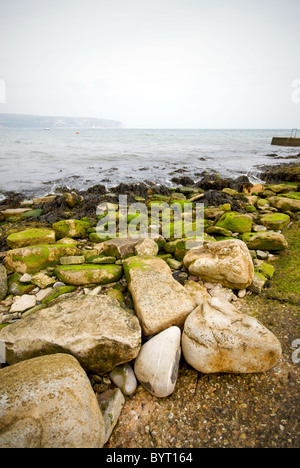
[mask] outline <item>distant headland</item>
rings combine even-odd
[[[46,129],[59,128],[122,128],[122,123],[118,121],[105,119],[93,118],[70,117],[43,116],[20,114],[0,113],[0,128],[42,128]]]

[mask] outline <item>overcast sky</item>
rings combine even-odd
[[[0,112],[106,118],[122,121],[126,127],[143,128],[300,128],[300,0],[46,0],[0,0]],[[6,90],[6,100],[4,104],[4,85]]]

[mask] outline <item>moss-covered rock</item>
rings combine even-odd
[[[11,218],[15,218],[19,220],[22,215],[31,210],[27,208],[14,208],[12,209],[7,209],[3,211],[0,212],[0,213],[4,219],[8,220]]]
[[[55,231],[48,229],[41,229],[33,228],[35,229],[30,229],[12,234],[7,237],[7,243],[10,248],[13,249],[29,246],[43,244],[50,244],[55,242]]]
[[[247,233],[243,234],[242,240],[245,242],[250,250],[257,250],[278,251],[288,248],[288,244],[285,238],[282,234],[271,231],[263,231],[265,232],[251,233]]]
[[[220,219],[216,224],[217,227],[220,227],[232,232],[242,233],[251,232],[253,220],[249,215],[242,214],[235,212],[226,212]]]
[[[51,245],[41,245],[25,247],[8,251],[6,255],[6,267],[11,271],[22,273],[34,274],[46,268],[54,266],[59,263],[61,257],[65,256],[78,255],[78,249],[71,245],[49,244]]]
[[[118,300],[123,303],[125,303],[125,299],[123,293],[119,290],[115,288],[111,289],[106,293],[109,297],[112,297]]]
[[[265,188],[265,190],[271,190],[273,192],[277,193],[281,193],[286,190],[287,186],[284,184],[278,184],[276,185],[267,185]]]
[[[268,200],[261,198],[259,198],[256,203],[256,207],[260,210],[263,210],[270,207],[270,205],[268,201]]]
[[[259,272],[265,276],[266,278],[270,279],[274,276],[275,270],[274,266],[270,264],[263,262],[259,267]]]
[[[280,213],[271,213],[263,215],[260,219],[260,223],[266,227],[270,230],[280,230],[284,228],[289,224],[290,220],[290,216],[286,214]]]
[[[102,285],[111,283],[119,280],[122,276],[122,266],[113,264],[107,265],[70,265],[60,266],[55,269],[55,274],[59,280],[67,284],[74,285],[99,284]]]
[[[82,238],[86,237],[91,226],[89,222],[82,221],[78,220],[65,220],[57,223],[53,224],[53,228],[55,232],[58,239],[69,237],[70,238]]]
[[[247,205],[246,204],[245,209],[247,213],[251,213],[256,211],[256,207],[253,205]]]
[[[292,211],[290,212],[295,212],[300,211],[300,200],[295,199],[291,199],[283,196],[282,197],[278,196],[274,197],[267,198],[272,206],[278,209],[283,212]]]
[[[46,296],[42,301],[43,304],[47,304],[54,300],[62,295],[71,293],[75,291],[75,287],[73,286],[59,286],[61,287],[53,288],[50,292],[50,293],[46,295]]]
[[[231,237],[232,232],[224,228],[217,226],[212,226],[205,229],[205,230],[207,234],[217,235],[220,236]]]
[[[283,195],[284,194],[279,195],[279,197],[283,197],[291,199],[300,200],[300,192],[289,192],[291,193],[287,193]]]
[[[173,239],[179,239],[185,237],[189,237],[194,236],[197,234],[196,230],[197,228],[196,223],[192,222],[184,221],[173,221],[175,222],[168,223],[164,223],[162,227],[162,233],[163,237]],[[204,228],[204,223],[203,226]]]

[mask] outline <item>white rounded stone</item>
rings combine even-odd
[[[155,396],[160,398],[169,396],[175,389],[178,373],[179,365],[181,354],[180,342],[181,338],[181,332],[178,327],[173,326],[160,333],[143,345],[135,362],[134,369],[137,378],[148,391]]]

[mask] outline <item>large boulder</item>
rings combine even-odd
[[[186,321],[182,338],[182,349],[184,357],[189,364],[201,373],[217,373],[221,372],[240,373],[249,373],[264,372],[275,366],[281,356],[281,346],[277,338],[255,318],[241,313],[231,304],[216,298],[212,298],[190,314]]]
[[[0,263],[0,301],[4,299],[6,297],[8,290],[7,277],[7,273],[6,268],[2,265]]]
[[[109,264],[105,265],[68,265],[60,266],[55,269],[55,273],[58,279],[63,282],[67,284],[74,285],[97,284],[103,285],[117,281],[121,278],[122,274],[122,266],[113,264]]]
[[[7,243],[10,248],[13,249],[29,246],[37,245],[42,244],[50,244],[55,242],[55,231],[48,229],[43,229],[33,228],[35,229],[30,229],[12,234],[7,237]]]
[[[16,272],[23,273],[35,274],[44,269],[54,266],[59,263],[61,257],[76,255],[78,254],[78,250],[74,245],[58,244],[51,244],[49,245],[41,245],[25,247],[8,251],[6,255],[6,267],[10,270]]]
[[[6,351],[6,359],[9,364],[14,364],[21,361],[42,355],[62,352],[70,354],[76,357],[84,369],[90,372],[103,374],[111,371],[117,366],[130,361],[137,356],[141,345],[141,330],[138,319],[116,299],[103,295],[101,296],[78,296],[66,299],[4,328],[0,333],[0,341],[5,341]]]
[[[49,356],[38,357],[0,370],[0,448],[102,448],[105,440],[105,431],[103,418],[96,397],[85,373],[75,358],[65,354],[58,354]]]
[[[135,256],[127,259],[123,264],[129,290],[132,296],[135,310],[140,321],[144,334],[147,336],[158,333],[174,325],[178,325],[183,324],[188,315],[196,306],[196,302],[185,289],[182,285],[173,278],[171,270],[164,260],[153,257],[148,258]]]
[[[201,248],[192,249],[184,256],[184,264],[192,275],[198,276],[205,281],[219,283],[228,288],[241,290],[246,288],[252,283],[254,276],[254,266],[248,249],[245,243],[236,239],[217,242],[209,242]]]
[[[283,234],[278,233],[273,231],[262,231],[264,232],[252,233],[247,233],[243,234],[243,240],[247,245],[249,249],[254,250],[279,251],[288,248],[288,244]]]

